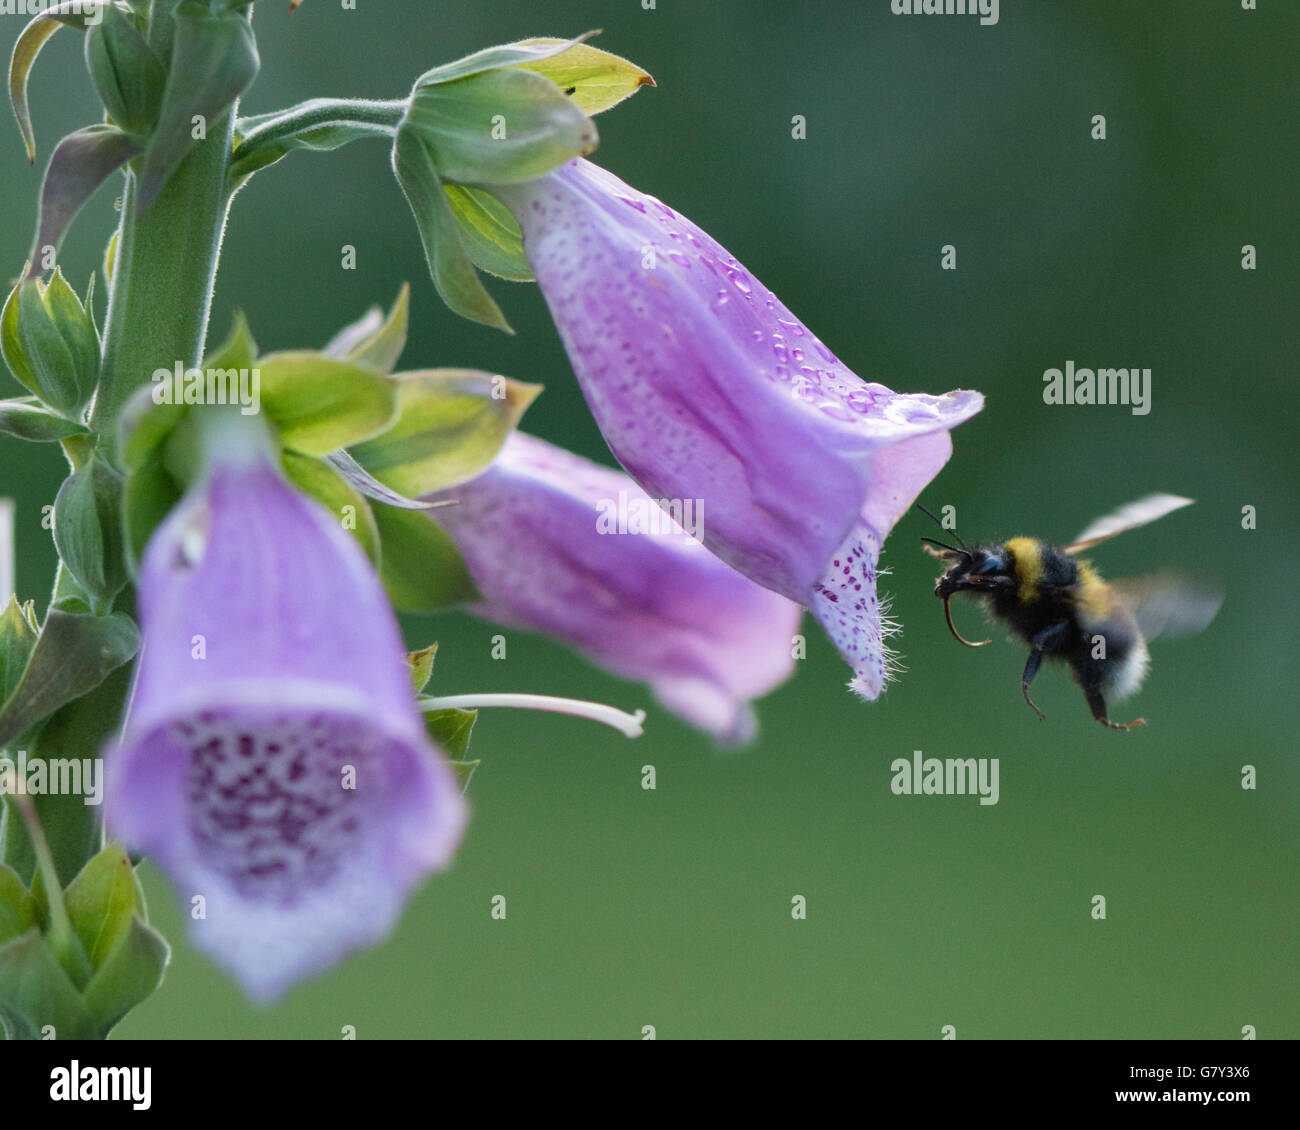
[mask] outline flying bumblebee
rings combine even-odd
[[[943,600],[946,622],[958,642],[978,648],[992,641],[971,642],[963,638],[953,623],[950,601],[954,594],[965,592],[987,601],[990,616],[1005,623],[1032,647],[1022,677],[1023,698],[1042,720],[1044,716],[1030,697],[1030,687],[1045,657],[1065,661],[1083,692],[1095,719],[1109,728],[1127,730],[1146,722],[1141,718],[1125,724],[1109,720],[1106,700],[1125,697],[1139,688],[1150,662],[1146,642],[1159,634],[1186,635],[1200,631],[1212,620],[1222,601],[1222,592],[1212,583],[1165,572],[1107,583],[1078,553],[1131,529],[1138,528],[1190,503],[1191,499],[1153,493],[1089,525],[1072,543],[1061,548],[1034,538],[1015,537],[1002,544],[971,547],[952,530],[957,546],[924,537],[926,552],[952,564],[936,583],[935,594]]]

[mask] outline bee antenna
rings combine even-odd
[[[942,528],[947,529],[943,526],[943,522],[923,505],[916,503],[916,508],[920,510],[933,520]],[[956,539],[961,549],[960,551],[965,552],[969,555],[969,548],[955,529],[951,531]],[[952,549],[954,547],[948,546],[944,546],[944,548]],[[933,544],[942,545],[942,543],[935,542]],[[932,539],[921,539],[927,541],[932,541]]]
[[[922,536],[921,540],[958,554],[969,556],[967,551],[947,544],[938,540]]]

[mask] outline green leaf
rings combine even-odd
[[[428,148],[415,131],[399,129],[392,152],[392,162],[395,175],[413,213],[436,290],[448,307],[464,318],[513,333],[500,308],[484,287],[462,240],[459,226]]]
[[[113,1026],[129,1011],[150,996],[161,984],[170,955],[169,947],[161,935],[143,922],[139,915],[132,917],[125,935],[94,974],[83,993],[83,1000],[102,1036],[106,1036]]]
[[[166,81],[166,69],[133,23],[117,8],[111,5],[105,8],[100,22],[87,28],[85,48],[86,62],[95,86],[111,118],[127,132],[146,133],[156,119]]]
[[[64,481],[56,497],[54,508],[54,541],[65,566],[87,594],[106,607],[127,582],[122,510],[124,479],[102,457],[94,456]]]
[[[0,863],[0,945],[38,925],[39,919],[36,901],[13,869]]]
[[[436,642],[431,645],[418,651],[407,653],[407,661],[411,671],[415,691],[417,695],[421,693],[427,685],[431,676],[438,646]]]
[[[375,369],[308,351],[272,353],[259,360],[262,411],[278,428],[286,445],[304,454],[321,455],[359,442],[382,432],[396,414],[396,396],[390,379]]]
[[[594,115],[610,108],[629,97],[643,85],[656,86],[651,75],[624,58],[583,43],[565,45],[565,41],[551,38],[525,40],[520,46],[562,46],[560,53],[541,59],[519,63],[520,67],[541,74],[556,84],[586,113]]]
[[[287,477],[303,492],[323,505],[343,528],[353,533],[372,562],[378,564],[380,557],[380,539],[372,509],[366,499],[343,479],[328,463],[320,459],[286,450],[282,453],[282,462]]]
[[[65,972],[46,945],[38,929],[34,928],[0,946],[0,1017],[11,1039],[41,1039],[45,1028],[52,1028],[54,1037],[61,1040],[97,1038],[99,1032],[90,1010]]]
[[[0,747],[62,706],[94,689],[114,670],[131,659],[139,647],[139,633],[133,620],[123,613],[97,616],[77,611],[66,611],[57,604],[51,607],[18,687],[0,710]]]
[[[30,601],[20,606],[15,595],[11,594],[8,603],[0,614],[0,705],[5,703],[18,685],[34,648],[38,635]]]
[[[74,436],[85,436],[91,434],[85,426],[59,415],[37,403],[33,397],[24,399],[0,401],[0,432],[25,440],[37,442],[57,441]]]
[[[391,375],[407,342],[409,311],[409,284],[404,283],[388,316],[374,333],[355,343],[345,356],[346,360],[365,365]]]
[[[407,112],[398,128],[398,136],[413,133],[424,143],[441,180],[473,184],[514,184],[534,179],[577,157],[591,153],[599,144],[595,123],[550,80],[528,70],[504,69],[485,72],[452,83],[418,84],[413,90]]]
[[[33,18],[23,29],[14,45],[9,68],[9,91],[12,108],[20,129],[30,163],[35,160],[35,146],[27,94],[27,84],[31,68],[44,44],[60,26],[69,25],[84,28],[87,17],[86,11],[59,11],[60,7],[72,9],[72,3],[50,8]],[[95,9],[105,5],[96,3]]]
[[[444,187],[468,254],[475,266],[499,277],[514,281],[532,281],[534,277],[523,250],[521,231],[509,210],[487,191],[472,186],[448,184]]]
[[[373,510],[381,541],[381,578],[390,599],[399,611],[431,613],[481,599],[461,556],[450,537],[426,514],[380,506]]]
[[[468,749],[472,729],[477,717],[477,711],[452,708],[425,711],[426,729],[452,761],[463,759]]]
[[[142,151],[140,142],[113,126],[99,123],[64,136],[53,151],[43,179],[37,227],[30,255],[29,277],[38,273],[51,248],[56,254],[69,227],[84,204],[111,174]]]
[[[122,664],[89,692],[64,704],[34,730],[35,737],[25,733],[21,740],[26,743],[29,764],[38,759],[49,761],[67,758],[69,751],[99,751],[115,737],[130,682],[131,668]],[[102,849],[101,805],[84,803],[84,796],[52,795],[32,796],[61,883],[70,883],[88,859]],[[20,876],[30,881],[36,870],[36,861],[21,820],[11,820],[5,831],[4,857]],[[93,783],[103,787],[102,772]]]
[[[423,496],[472,479],[487,468],[542,387],[479,371],[443,369],[397,374],[397,422],[376,439],[350,448],[354,458],[381,483],[408,496]]]
[[[196,143],[202,143],[192,137],[192,119],[199,115],[210,126],[225,112],[256,77],[260,64],[254,37],[246,17],[233,12],[210,13],[204,5],[192,0],[182,0],[173,17],[174,29],[168,74],[157,123],[143,163],[138,198],[139,211],[146,210]],[[207,140],[219,143],[215,136]]]

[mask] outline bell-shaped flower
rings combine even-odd
[[[491,188],[520,223],[526,253],[599,427],[621,465],[655,499],[704,499],[707,518],[702,540],[721,559],[759,583],[811,609],[855,672],[851,687],[867,698],[877,697],[885,681],[886,660],[875,576],[878,556],[887,532],[951,455],[950,430],[983,407],[977,391],[903,395],[857,377],[730,254],[691,221],[581,158],[529,183]]]
[[[366,556],[340,523],[284,481],[255,420],[205,407],[206,469],[151,538],[141,563],[138,602],[144,641],[122,744],[108,754],[108,830],[162,867],[191,917],[192,941],[237,978],[252,997],[265,1000],[390,932],[409,890],[429,871],[447,865],[468,818],[460,787],[424,728],[396,619]]]
[[[567,644],[594,663],[622,677],[648,683],[664,706],[727,744],[752,739],[756,724],[750,702],[790,676],[801,608],[745,578],[708,552],[697,538],[701,523],[707,528],[709,515],[691,503],[672,518],[627,476],[516,431],[484,474],[432,497],[456,502],[427,512],[452,536],[483,599],[468,610],[508,626],[544,633]]]

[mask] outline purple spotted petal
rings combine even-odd
[[[746,742],[756,728],[749,702],[788,678],[793,666],[792,641],[802,611],[795,604],[741,576],[667,521],[658,506],[628,477],[529,436],[515,432],[486,473],[437,497],[454,498],[458,504],[428,512],[454,539],[484,600],[471,610],[509,626],[542,632],[565,642],[596,663],[625,678],[647,682],[668,708],[725,742]],[[690,528],[698,515],[708,527],[708,512],[687,515]]]
[[[429,871],[446,865],[462,834],[467,815],[457,782],[425,732],[414,698],[400,633],[379,583],[359,546],[321,509],[295,492],[267,461],[237,457],[219,462],[155,532],[142,562],[139,595],[144,642],[129,721],[122,745],[109,756],[108,822],[113,834],[157,861],[190,913],[193,942],[234,974],[255,999],[273,999],[296,981],[387,935],[410,888]]]
[[[526,252],[595,417],[614,454],[636,481],[655,498],[706,500],[705,545],[749,578],[811,608],[855,671],[852,687],[867,698],[878,696],[886,677],[882,625],[875,589],[877,555],[890,528],[951,454],[948,430],[980,411],[980,393],[900,394],[854,375],[730,254],[690,221],[581,158],[528,184],[493,188],[521,224]]]

